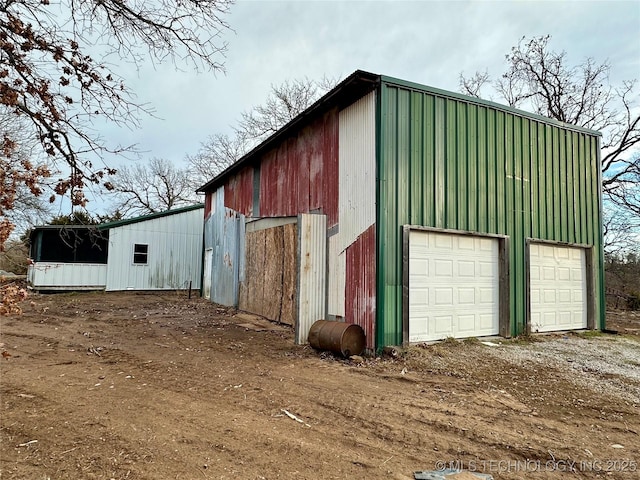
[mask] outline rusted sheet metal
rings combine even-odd
[[[229,208],[249,217],[253,216],[253,179],[254,171],[253,167],[246,167],[232,177],[225,183],[224,188],[225,207]]]
[[[323,174],[322,178],[323,190],[323,201],[322,210],[327,217],[327,227],[330,228],[334,226],[338,223],[338,187],[339,165],[338,152],[339,154],[339,123],[338,112],[337,109],[331,111],[324,116],[323,123],[323,146],[322,150],[323,166]]]
[[[205,204],[204,213],[204,219],[208,218],[211,213],[212,204],[214,203],[215,191],[214,192],[208,191],[210,192],[206,192],[204,206]]]
[[[330,227],[337,223],[338,133],[338,113],[334,110],[304,128],[295,136],[289,138],[264,156],[260,168],[260,193],[259,198],[260,216],[290,216],[317,210],[327,215]]]
[[[301,214],[298,218],[298,312],[296,326],[296,343],[301,344],[307,343],[308,333],[313,323],[325,317],[326,309],[326,215]]]
[[[345,287],[346,321],[360,325],[366,333],[366,347],[372,351],[375,347],[376,265],[375,254],[376,250],[375,233],[375,225],[371,225],[346,251],[346,283]]]
[[[211,271],[211,301],[229,306],[237,306],[238,298],[239,280],[244,269],[244,246],[245,228],[244,215],[224,207],[224,187],[220,187],[212,198],[216,201],[211,208],[212,214],[205,220],[204,245],[205,250],[212,248]]]

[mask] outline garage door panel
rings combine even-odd
[[[473,238],[471,237],[462,237],[462,236],[457,239],[458,240],[457,245],[460,250],[474,251],[476,246]]]
[[[480,261],[476,261],[479,268],[478,276],[487,279],[492,279],[497,276],[498,272],[498,268],[497,263]],[[496,260],[497,262],[497,257]]]
[[[498,333],[499,304],[499,264],[498,239],[434,232],[412,231],[409,236],[409,342],[437,340],[452,336],[460,338],[472,336],[493,335]]]
[[[458,321],[458,331],[461,333],[465,333],[469,335],[473,335],[476,329],[476,315],[460,315],[457,317]]]
[[[451,236],[447,235],[437,235],[433,237],[434,241],[433,244],[436,249],[446,250],[447,251],[451,249],[453,244],[453,240]],[[429,245],[429,243],[426,244]]]
[[[435,305],[440,306],[449,306],[447,307],[453,306],[453,289],[450,287],[446,288],[434,288],[435,294]]]
[[[464,305],[471,305],[475,304],[476,300],[475,289],[473,288],[458,288],[458,303]]]
[[[480,316],[479,314],[480,329],[483,331],[491,332],[493,329],[494,315],[492,314],[481,314]],[[488,333],[489,336],[492,333]]]
[[[435,276],[440,277],[452,277],[454,269],[453,268],[453,260],[434,260],[435,272]]]
[[[558,290],[558,303],[563,304],[572,304],[572,297],[571,290],[567,290],[563,289],[562,290]]]
[[[530,294],[531,328],[532,332],[540,332],[587,328],[586,289],[586,254],[584,249],[577,247],[532,244],[529,251],[530,255]]]
[[[458,276],[463,277],[474,277],[476,272],[475,263],[472,261],[461,260],[457,263],[458,267]]]

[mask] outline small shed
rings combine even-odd
[[[145,216],[92,226],[67,225],[63,226],[52,225],[33,228],[31,235],[31,257],[33,262],[29,267],[27,278],[29,287],[34,290],[45,291],[84,290],[158,290],[200,288],[202,264],[202,250],[203,228],[202,217],[203,205],[199,204]]]
[[[386,76],[356,71],[296,118],[200,189],[205,195],[204,284],[212,301],[255,311],[261,309],[246,294],[246,289],[256,291],[256,275],[268,280],[254,297],[292,303],[298,340],[304,342],[311,322],[325,318],[357,323],[366,331],[368,349],[441,339],[501,335],[506,337],[532,332],[604,328],[603,268],[599,133],[498,104]],[[271,264],[286,261],[294,268],[294,288],[284,288]],[[285,221],[294,226],[295,246],[270,229]]]

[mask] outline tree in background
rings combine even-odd
[[[5,107],[0,104],[0,139],[14,138],[14,144],[2,145],[0,152],[0,253],[15,226],[22,232],[36,221],[43,220],[49,213],[48,205],[38,196],[43,192],[44,184],[51,175],[49,167],[44,161],[40,161],[37,152],[38,141],[25,127],[25,122],[21,119],[10,115]]]
[[[565,51],[557,52],[549,48],[550,35],[529,39],[523,38],[506,56],[507,69],[499,78],[492,82],[488,72],[477,72],[471,77],[460,76],[460,89],[464,94],[480,97],[483,87],[490,85],[501,100],[513,107],[523,107],[535,113],[567,123],[602,132],[602,171],[603,193],[611,208],[621,208],[625,215],[640,216],[640,155],[634,154],[640,146],[640,114],[635,102],[639,99],[635,80],[626,81],[617,87],[609,83],[610,66],[608,62],[597,64],[593,58],[587,58],[580,64],[573,66],[569,65]]]
[[[318,81],[310,80],[306,78],[287,81],[279,85],[272,85],[270,93],[264,104],[256,106],[242,114],[237,126],[233,127],[233,134],[229,136],[225,134],[214,134],[201,144],[201,148],[195,155],[187,156],[192,185],[194,190],[210,180],[296,117],[309,107],[325,93],[337,84],[337,80],[325,78]]]
[[[193,204],[199,202],[188,173],[188,171],[175,166],[166,159],[153,158],[146,164],[140,164],[130,167],[124,167],[113,177],[112,190],[116,200],[116,210],[124,216],[142,215],[165,211],[174,208]]]
[[[80,2],[69,0],[0,0],[0,114],[20,121],[21,131],[36,139],[46,161],[38,163],[20,156],[22,139],[15,129],[0,128],[0,181],[3,189],[0,198],[0,246],[8,237],[14,224],[4,214],[14,209],[18,186],[23,185],[31,196],[43,194],[42,183],[51,176],[51,167],[63,172],[52,186],[55,194],[70,195],[73,205],[85,205],[84,189],[87,185],[103,183],[105,174],[115,173],[108,165],[94,165],[94,161],[108,153],[117,154],[127,151],[128,147],[105,145],[95,126],[96,122],[110,122],[117,125],[136,126],[140,115],[151,110],[136,102],[134,95],[105,59],[123,59],[137,64],[147,57],[159,63],[168,59],[183,61],[197,69],[221,70],[223,66],[218,60],[227,48],[219,37],[229,27],[223,19],[233,0],[141,0],[134,2],[111,0]]]

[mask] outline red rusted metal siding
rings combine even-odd
[[[323,202],[322,209],[327,217],[327,227],[330,228],[334,226],[338,223],[338,191],[339,159],[338,155],[339,145],[339,111],[336,109],[329,112],[324,116],[323,129],[323,148],[322,152],[323,164]]]
[[[205,199],[204,206],[205,204],[204,213],[204,217],[205,219],[209,217],[211,213],[212,209],[212,198],[215,192],[211,191],[207,191],[205,195]]]
[[[347,322],[359,325],[364,329],[366,335],[367,349],[373,350],[375,346],[375,316],[376,294],[376,260],[375,225],[371,225],[346,251],[345,313]]]
[[[225,207],[229,208],[249,217],[253,215],[253,167],[246,167],[226,181],[224,188],[224,203]]]
[[[260,217],[277,216],[291,216],[317,210],[327,215],[328,228],[334,226],[338,220],[338,110],[332,110],[300,131],[263,157],[260,169]]]

